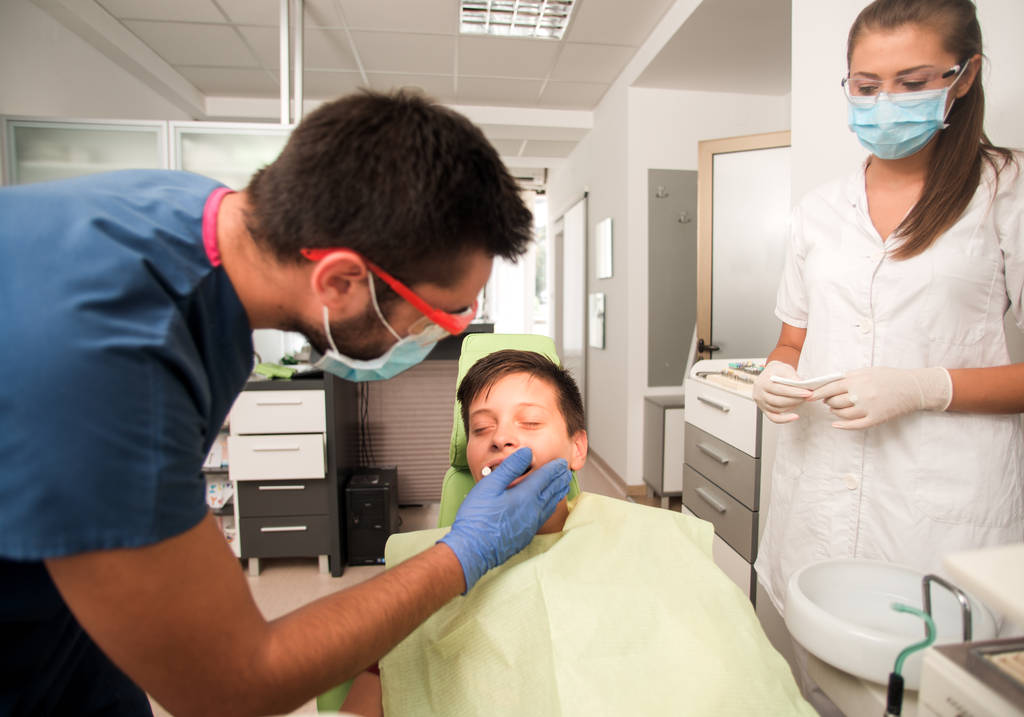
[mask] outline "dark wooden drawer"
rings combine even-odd
[[[688,465],[684,465],[683,482],[683,504],[698,517],[713,523],[716,533],[745,559],[752,563],[756,557],[758,513],[750,510],[738,501]]]
[[[328,513],[328,490],[327,481],[323,479],[310,480],[237,481],[239,517],[315,515]]]
[[[693,425],[688,423],[685,427],[685,462],[752,510],[759,510],[760,474],[760,459],[753,457]]]
[[[290,557],[298,557],[328,554],[330,550],[329,519],[327,515],[304,515],[296,516],[241,518],[241,558]]]

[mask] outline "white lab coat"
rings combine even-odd
[[[1022,415],[916,412],[863,431],[831,428],[834,418],[821,401],[798,408],[800,419],[780,427],[766,524],[756,563],[758,577],[781,613],[789,576],[806,564],[834,557],[856,557],[899,562],[927,572],[940,572],[943,555],[955,550],[1024,541],[1024,435]],[[790,325],[807,329],[797,373],[807,377],[871,366],[968,368],[1008,364],[1009,360],[1002,317],[1010,306],[1018,324],[1024,327],[1024,180],[1013,166],[1004,169],[994,195],[994,174],[986,165],[979,188],[961,219],[922,254],[899,262],[886,255],[897,240],[883,242],[868,217],[863,167],[850,178],[833,182],[809,194],[794,211],[790,241],[775,314]]]

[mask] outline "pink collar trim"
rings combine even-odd
[[[209,260],[213,267],[221,266],[221,258],[218,245],[217,226],[217,220],[219,208],[224,197],[234,192],[229,187],[219,187],[209,195],[205,204],[202,220],[202,231],[204,247]]]

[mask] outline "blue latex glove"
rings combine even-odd
[[[510,483],[527,471],[532,460],[532,451],[525,446],[509,456],[487,476],[483,477],[469,493],[458,511],[450,532],[440,540],[451,548],[463,568],[467,591],[490,569],[501,564],[526,546],[553,512],[559,501],[567,495],[571,478],[565,459],[557,459],[536,470],[520,484],[508,489]]]

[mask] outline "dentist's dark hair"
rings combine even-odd
[[[351,248],[407,284],[427,281],[448,287],[459,279],[460,257],[473,248],[514,261],[525,252],[532,237],[532,215],[523,202],[517,184],[484,134],[467,118],[419,94],[403,91],[387,94],[363,91],[329,102],[310,114],[294,129],[280,156],[253,176],[246,190],[250,206],[246,222],[253,239],[283,263],[303,263],[300,248],[344,247]]]
[[[978,66],[971,89],[962,97],[954,101],[946,121],[949,126],[939,132],[921,197],[897,228],[895,234],[904,240],[892,255],[895,259],[906,259],[921,253],[956,222],[967,208],[979,185],[984,161],[989,164],[997,176],[1015,158],[1009,149],[993,145],[984,131],[984,97],[981,68]],[[955,57],[958,63],[979,62],[983,54],[982,35],[974,3],[969,0],[876,0],[862,10],[850,29],[847,46],[848,69],[855,45],[863,33],[879,30],[888,31],[907,25],[915,25],[935,31],[942,37],[944,49]]]
[[[559,409],[566,423],[569,437],[585,429],[583,401],[578,386],[569,372],[546,356],[535,352],[509,349],[494,352],[478,360],[466,373],[457,390],[457,399],[460,405],[462,421],[468,438],[469,432],[469,407],[479,395],[486,394],[497,381],[510,375],[525,374],[546,382],[554,388],[558,397]]]

